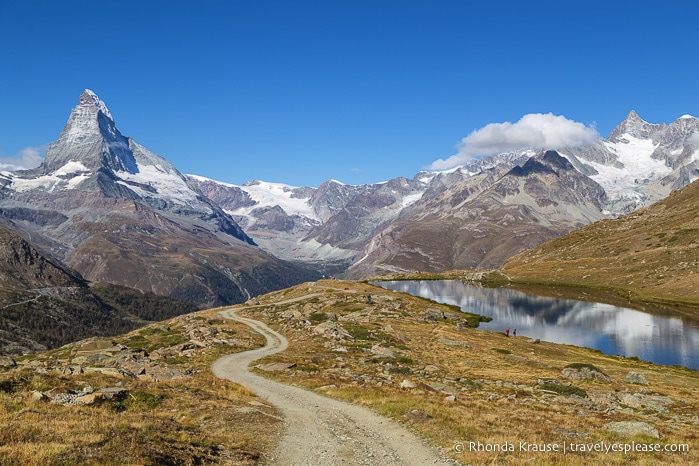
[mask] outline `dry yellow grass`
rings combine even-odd
[[[60,375],[50,370],[45,374],[37,374],[34,368],[17,369],[0,375],[0,465],[163,465],[214,464],[247,465],[258,464],[280,430],[281,424],[273,408],[260,403],[252,393],[240,386],[214,377],[208,370],[209,365],[222,352],[233,352],[234,348],[204,349],[193,357],[168,363],[194,372],[190,379],[157,382],[111,377],[94,373],[71,376]],[[98,389],[120,384],[130,392],[124,401],[108,401],[94,405],[68,406],[31,399],[33,390],[45,391],[54,388],[82,389],[86,384]],[[164,335],[148,327],[119,338],[123,341],[147,342],[155,348]],[[253,338],[261,345],[263,340],[246,327],[221,320],[217,324],[238,335]],[[71,351],[69,346],[31,357],[48,363],[66,357]],[[183,329],[175,321],[163,344],[188,338],[177,335]]]
[[[401,422],[463,464],[647,464],[699,464],[699,378],[694,371],[605,355],[588,349],[546,343],[532,344],[523,336],[508,338],[501,334],[473,329],[456,330],[455,320],[424,321],[423,315],[427,307],[453,313],[452,308],[362,283],[331,280],[302,285],[255,298],[250,304],[260,304],[239,313],[261,320],[286,335],[290,342],[288,350],[261,362],[283,361],[297,364],[292,370],[259,373],[366,406]],[[283,426],[275,411],[242,387],[210,375],[207,366],[221,354],[244,349],[221,345],[198,350],[191,357],[169,358],[167,364],[194,372],[190,379],[156,383],[88,374],[68,376],[51,371],[52,361],[65,360],[73,351],[70,346],[31,357],[46,363],[46,375],[28,367],[0,373],[0,465],[147,464],[261,464]],[[58,387],[79,388],[87,384],[99,389],[121,382],[130,394],[124,402],[85,406],[65,406],[31,400],[31,391]],[[689,446],[689,453],[567,453],[520,451],[520,443],[542,447],[567,444],[604,445],[640,443]],[[127,346],[154,349],[188,340],[181,317],[161,326],[151,326],[116,339]],[[262,344],[263,339],[245,327],[222,319],[215,310],[197,313],[194,317],[233,336]],[[662,438],[621,436],[601,429],[611,421],[643,421],[658,429]],[[613,382],[563,379],[560,371],[571,363],[592,364],[612,378]],[[664,408],[626,406],[617,400],[623,395],[671,398]],[[337,341],[313,330],[323,322],[340,324],[352,337]],[[630,370],[644,373],[648,381],[647,387],[622,382]],[[470,451],[469,442],[481,443],[485,449],[512,445],[516,452]],[[558,379],[560,393],[546,392],[537,380]],[[613,406],[598,401],[607,397],[617,397]],[[416,388],[400,388],[404,380],[412,382]],[[393,354],[379,355],[378,349],[389,350]],[[298,302],[282,302],[306,296]]]
[[[247,315],[265,321],[286,335],[292,343],[286,352],[266,360],[296,363],[293,370],[261,374],[321,391],[327,395],[366,405],[379,412],[409,425],[423,437],[441,446],[457,461],[473,464],[636,464],[693,464],[699,462],[699,419],[695,415],[699,406],[699,379],[696,372],[681,368],[657,366],[645,362],[604,355],[588,349],[547,343],[531,344],[526,337],[508,338],[501,334],[471,329],[457,331],[453,322],[425,322],[421,317],[427,307],[448,309],[434,303],[358,283],[328,281],[309,288],[300,287],[284,293],[288,296],[298,296],[323,290],[324,295],[291,305],[252,309]],[[536,452],[531,449],[575,444],[598,445],[628,445],[632,442],[666,445],[687,444],[691,451],[671,454],[664,453]],[[640,392],[652,396],[665,396],[674,400],[667,412],[618,405],[611,409],[600,410],[589,400],[623,393],[636,394]],[[332,351],[337,344],[312,332],[312,317],[334,313],[355,338],[339,342],[348,352]],[[602,430],[603,425],[615,421],[636,421],[649,423],[661,432],[661,439],[640,436],[628,437]],[[611,377],[613,382],[586,380],[568,381],[561,377],[561,370],[571,363],[592,364]],[[582,398],[540,391],[539,379],[557,379],[565,389],[588,394]],[[511,444],[515,452],[469,451],[469,442],[479,442],[486,448]],[[630,371],[644,372],[650,384],[641,386],[621,382]],[[394,351],[394,358],[380,357],[370,351],[375,344]],[[412,381],[417,388],[400,388],[402,380]],[[530,446],[528,451],[520,451],[520,442]],[[372,304],[361,298],[372,294]],[[453,402],[445,398],[452,393],[456,396]],[[259,302],[279,300],[262,297]],[[456,346],[455,341],[469,346]]]

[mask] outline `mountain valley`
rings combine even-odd
[[[86,290],[90,283],[107,283],[192,303],[201,308],[239,303],[261,294],[325,276],[361,279],[380,275],[463,270],[489,271],[501,267],[511,279],[534,280],[526,273],[548,270],[549,265],[532,266],[533,248],[589,225],[600,225],[662,199],[699,178],[699,119],[686,115],[667,125],[646,123],[634,111],[607,137],[587,146],[555,149],[525,149],[477,159],[447,172],[419,172],[413,179],[399,178],[367,185],[347,185],[331,179],[316,188],[255,181],[238,186],[194,175],[182,175],[171,163],[120,133],[108,108],[93,91],[84,90],[57,140],[48,146],[43,162],[36,169],[0,173],[0,218],[10,233],[18,235],[46,261],[72,273]],[[10,283],[22,270],[6,270],[6,282],[16,297],[6,301],[9,308],[38,298],[31,283]],[[689,222],[670,235],[694,237],[695,228]],[[529,272],[507,261],[523,253]],[[555,282],[566,283],[567,272],[546,273]],[[621,285],[625,289],[639,283],[640,271]],[[622,250],[599,245],[599,250],[618,255]],[[696,266],[692,260],[682,262],[691,273]],[[693,287],[678,285],[678,290],[689,291]],[[668,275],[656,267],[653,274]],[[583,273],[580,281],[593,275]],[[42,347],[28,344],[23,349]]]

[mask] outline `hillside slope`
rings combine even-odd
[[[92,286],[78,273],[43,255],[28,242],[0,226],[0,355],[29,353],[55,347],[86,337],[113,335],[134,329],[147,323],[194,311],[194,305],[124,287],[104,283]]]
[[[356,282],[330,280],[304,284],[262,296],[234,308],[238,315],[264,322],[290,340],[288,349],[253,363],[257,374],[334,398],[365,406],[408,427],[460,464],[677,465],[696,464],[699,460],[697,429],[698,388],[696,371],[607,355],[592,350],[474,329],[478,316],[461,313],[450,306]],[[214,379],[208,368],[219,356],[262,346],[264,337],[212,310],[186,315],[108,340],[93,339],[17,360],[8,370],[0,366],[0,424],[13,427],[0,432],[0,453],[7,464],[204,464],[269,465],[282,440],[286,422],[270,401],[224,379]],[[628,445],[659,444],[666,451],[571,450],[573,445]],[[360,464],[403,464],[370,452]],[[352,443],[358,434],[338,430],[337,444]],[[470,447],[472,441],[491,446],[513,445],[508,451]],[[558,452],[543,449],[557,444]]]
[[[611,288],[645,300],[674,301],[693,303],[699,302],[699,182],[695,182],[680,190],[674,191],[666,198],[652,205],[616,219],[596,222],[522,253],[508,260],[499,270],[513,281],[520,282]]]

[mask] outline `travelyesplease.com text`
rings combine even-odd
[[[521,452],[560,453],[564,454],[593,452],[609,454],[614,453],[624,454],[661,452],[670,453],[684,453],[689,452],[689,444],[675,444],[643,443],[639,442],[619,443],[598,442],[592,443],[571,442],[549,443],[510,442],[498,443],[484,443],[476,441],[469,441],[455,444],[454,449],[455,453],[482,452]]]

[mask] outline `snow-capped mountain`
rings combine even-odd
[[[587,145],[554,151],[525,149],[482,158],[445,172],[419,172],[413,179],[397,178],[385,182],[356,186],[330,180],[316,188],[255,181],[238,186],[178,172],[170,163],[119,132],[106,105],[93,92],[85,90],[58,139],[48,147],[43,165],[31,171],[0,173],[0,216],[10,220],[12,227],[92,280],[107,280],[205,304],[235,302],[259,292],[307,279],[317,270],[361,278],[389,271],[495,268],[512,255],[595,220],[621,215],[667,196],[669,192],[699,178],[699,119],[686,115],[668,125],[646,123],[633,111],[608,137]]]
[[[107,107],[92,91],[84,90],[58,139],[47,147],[44,162],[36,169],[11,173],[5,172],[0,175],[0,215],[11,221],[17,231],[21,231],[38,246],[64,261],[89,280],[113,282],[187,300],[203,305],[223,304],[242,301],[257,293],[290,285],[314,275],[309,271],[279,260],[259,249],[232,217],[204,195],[170,163],[119,132]]]
[[[263,248],[280,257],[308,260],[343,260],[350,264],[349,275],[356,277],[407,269],[483,268],[496,267],[511,255],[580,226],[603,218],[617,216],[653,202],[698,178],[699,119],[686,115],[668,125],[646,123],[633,111],[606,138],[585,146],[566,148],[559,151],[531,150],[514,151],[476,160],[467,165],[443,172],[420,172],[411,180],[399,178],[383,183],[350,187],[332,179],[317,188],[302,188],[256,181],[239,187],[191,176],[199,189],[230,213]]]
[[[687,185],[699,177],[699,119],[688,115],[684,115],[670,124],[651,124],[641,119],[635,111],[631,111],[625,120],[614,129],[606,140],[600,140],[591,145],[564,149],[559,151],[570,159],[574,166],[604,188],[608,198],[605,210],[612,216],[620,215],[650,204],[665,197],[673,190]]]
[[[421,197],[427,186],[424,182],[399,178],[387,182],[368,185],[347,185],[335,180],[327,181],[317,188],[288,186],[284,184],[255,181],[239,186],[224,183],[189,174],[188,179],[203,193],[219,205],[245,229],[263,249],[283,259],[316,262],[335,262],[348,265],[378,226],[391,221],[406,207]]]

